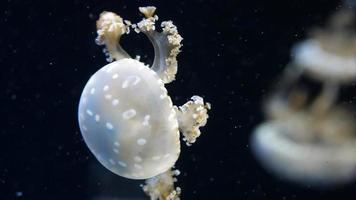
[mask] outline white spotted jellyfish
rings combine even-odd
[[[177,72],[177,62],[176,57],[180,51],[182,38],[178,33],[176,26],[170,21],[161,22],[162,32],[156,31],[155,22],[159,19],[155,14],[156,7],[139,7],[140,12],[146,17],[136,25],[127,20],[123,20],[118,14],[110,12],[102,12],[97,23],[97,44],[105,46],[104,51],[110,63],[100,69],[92,76],[85,86],[80,99],[78,114],[80,129],[85,142],[90,150],[101,164],[117,175],[131,179],[148,179],[143,189],[152,199],[179,199],[179,188],[174,190],[173,183],[176,179],[172,176],[179,174],[179,170],[171,170],[180,155],[180,132],[182,132],[185,142],[189,145],[193,143],[200,134],[199,128],[205,125],[208,117],[207,112],[210,107],[210,103],[204,103],[203,98],[194,95],[185,105],[179,107],[173,106],[172,101],[164,85],[173,81]],[[136,59],[132,59],[119,44],[121,36],[130,33],[131,28],[137,33],[141,32],[145,34],[153,44],[155,56],[151,67]]]
[[[311,38],[296,45],[293,50],[294,60],[287,68],[277,88],[265,103],[266,113],[268,120],[257,127],[252,136],[252,149],[256,157],[266,169],[281,177],[303,185],[319,187],[330,187],[348,183],[356,178],[356,130],[354,110],[343,103],[336,102],[340,85],[356,81],[356,36],[355,15],[352,10],[343,9],[333,16],[328,27],[314,30]],[[302,87],[297,87],[303,74],[323,84],[320,94],[315,96],[309,93]]]

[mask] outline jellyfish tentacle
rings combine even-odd
[[[211,107],[210,103],[205,103],[204,105],[204,101],[202,97],[198,96],[193,96],[192,98],[191,96],[191,101],[189,101],[182,106],[176,107],[175,108],[177,115],[179,125],[179,129],[182,133],[184,138],[183,139],[189,147],[190,146],[191,146],[201,134],[200,130],[200,126],[201,127],[205,126],[207,122],[208,117],[207,111],[212,108]]]
[[[143,187],[144,192],[149,196],[151,200],[180,200],[179,196],[181,192],[181,188],[179,187],[174,187],[174,183],[178,181],[177,180],[176,176],[180,174],[180,170],[175,170],[171,169],[163,173],[152,178],[146,180],[145,183],[146,183]]]
[[[176,27],[172,21],[165,21],[161,23],[162,32],[157,32],[155,27],[155,23],[158,19],[158,16],[154,14],[156,8],[152,6],[148,7],[139,7],[140,12],[144,14],[146,18],[145,18],[134,26],[136,32],[143,32],[149,39],[154,47],[154,51],[155,55],[153,64],[151,68],[157,73],[164,83],[169,83],[173,81],[177,72],[177,63],[176,56],[180,53],[180,49],[182,45],[181,42],[183,39],[178,32]]]
[[[339,84],[338,84],[334,82],[324,82],[323,85],[322,91],[318,98],[317,98],[313,104],[311,109],[313,114],[319,116],[323,116],[326,112],[330,110],[331,106],[332,107],[336,100],[339,92]]]
[[[123,34],[128,34],[130,29],[129,28],[131,24],[129,21],[125,20],[125,21],[118,15],[112,12],[103,11],[100,15],[99,19],[96,23],[97,29],[97,33],[98,35],[95,42],[99,45],[105,45],[104,52],[107,57],[107,61],[110,62],[114,60],[119,60],[125,58],[131,58],[127,52],[122,48],[119,42]]]

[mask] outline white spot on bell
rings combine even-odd
[[[114,99],[112,102],[113,107],[114,106],[117,106],[119,104],[119,100],[118,99]]]
[[[133,75],[132,76],[128,76],[124,81],[122,84],[122,88],[126,88],[130,85],[136,85],[140,82],[141,78],[137,76]]]
[[[111,158],[110,157],[109,162],[113,165],[115,165],[116,164],[114,160]]]
[[[108,94],[106,96],[105,94],[105,99],[106,99],[110,100],[112,97],[112,95]]]
[[[111,77],[114,79],[118,78],[118,74],[116,73]]]
[[[95,120],[96,122],[100,121],[100,115],[96,114],[95,116]]]
[[[103,87],[103,91],[108,91],[109,87],[110,86],[106,85]]]
[[[86,112],[89,116],[93,116],[93,112],[91,110],[87,109]]]
[[[143,126],[148,126],[149,124],[150,115],[145,115],[144,120],[142,123]]]
[[[110,130],[114,129],[113,128],[113,125],[111,123],[107,122],[106,124],[106,128]]]
[[[141,146],[146,144],[146,139],[142,138],[140,138],[137,140],[137,144]]]
[[[136,115],[136,111],[134,109],[130,109],[126,111],[122,114],[122,115],[124,119],[130,119]]]
[[[118,164],[123,167],[127,167],[127,164],[121,161],[118,161]]]

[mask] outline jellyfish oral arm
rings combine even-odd
[[[149,38],[154,48],[155,57],[152,68],[162,80],[165,83],[169,83],[173,81],[177,72],[177,62],[176,58],[180,51],[182,38],[178,32],[176,26],[170,21],[161,22],[162,32],[156,32],[155,22],[158,20],[158,16],[154,14],[156,8],[152,6],[138,8],[143,15],[146,17],[137,24],[131,24],[131,22],[123,19],[114,13],[110,12],[102,12],[99,19],[97,22],[97,30],[98,36],[96,39],[97,45],[105,45],[104,52],[107,56],[107,61],[111,62],[114,60],[119,60],[125,58],[130,58],[129,54],[120,46],[120,39],[123,34],[129,34],[130,27],[134,29],[136,33],[142,32]]]
[[[197,96],[193,96],[190,101],[189,101],[182,106],[178,107],[175,107],[179,124],[179,128],[182,133],[184,138],[183,139],[189,147],[190,145],[196,141],[196,139],[200,136],[201,132],[200,131],[200,127],[204,127],[207,122],[208,116],[207,112],[211,107],[212,106],[208,103],[203,104],[205,103],[202,97]]]
[[[169,40],[166,34],[165,33],[161,33],[154,31],[146,31],[148,32],[143,32],[149,39],[153,45],[155,54],[154,61],[152,68],[162,80],[164,83],[168,83],[174,80],[177,72],[177,64],[176,57],[179,52],[179,50],[174,48],[178,48],[178,46],[176,46],[169,42]]]
[[[318,115],[322,116],[323,115],[332,107],[336,100],[339,92],[339,86],[337,83],[333,82],[324,82],[321,94],[319,96],[315,101],[312,106],[312,113]]]
[[[165,21],[161,23],[162,32],[157,32],[155,26],[155,22],[158,18],[157,15],[153,16],[155,11],[155,7],[140,7],[140,12],[144,14],[147,17],[140,22],[135,27],[136,32],[142,32],[148,37],[152,44],[154,48],[155,57],[153,62],[152,68],[158,75],[164,83],[168,83],[174,80],[177,72],[177,62],[176,58],[180,51],[182,38],[178,32],[176,26],[170,21]]]
[[[178,181],[177,180],[176,176],[180,174],[180,170],[173,170],[171,169],[163,173],[152,178],[146,180],[145,183],[146,183],[143,187],[144,192],[154,200],[158,199],[163,200],[180,200],[179,196],[181,192],[181,188],[179,187],[174,187],[174,183]]]
[[[122,48],[119,42],[123,34],[129,34],[129,26],[130,22],[125,20],[126,24],[124,22],[122,18],[115,13],[103,11],[100,15],[100,19],[96,22],[97,30],[98,35],[95,42],[99,45],[106,45],[103,51],[107,57],[107,62],[111,62],[114,60],[119,60],[125,58],[131,58],[127,52]]]

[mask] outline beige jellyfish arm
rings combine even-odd
[[[126,33],[127,35],[129,32],[129,25],[132,24],[128,21],[125,21],[125,24],[121,17],[114,13],[105,11],[100,14],[100,18],[96,21],[97,31],[98,35],[95,42],[99,45],[105,45],[104,52],[108,57],[107,60],[108,62],[112,62],[114,59],[117,60],[125,58],[131,58],[126,52],[120,45],[119,42],[122,35]]]
[[[177,62],[176,58],[180,51],[182,38],[178,32],[176,26],[170,21],[165,21],[161,23],[162,32],[157,32],[155,27],[155,23],[158,19],[158,15],[154,15],[156,8],[152,6],[147,7],[140,7],[139,10],[146,18],[141,21],[135,25],[133,27],[136,32],[143,32],[149,39],[153,45],[154,49],[155,56],[153,66],[152,64],[152,69],[157,73],[164,83],[169,83],[174,80],[177,72]]]
[[[179,170],[168,170],[167,172],[146,180],[146,185],[142,186],[145,193],[149,196],[151,200],[180,200],[179,196],[182,190],[178,187],[174,188],[174,183],[178,180],[174,177],[179,175],[180,174]]]
[[[205,103],[202,97],[197,96],[193,96],[190,101],[189,101],[182,106],[178,107],[180,108],[175,107],[179,124],[179,128],[182,133],[184,137],[183,140],[187,142],[185,143],[189,146],[196,141],[196,140],[200,135],[201,133],[199,128],[204,126],[207,122],[208,116],[207,112],[211,107],[212,106],[208,103],[203,104]]]

